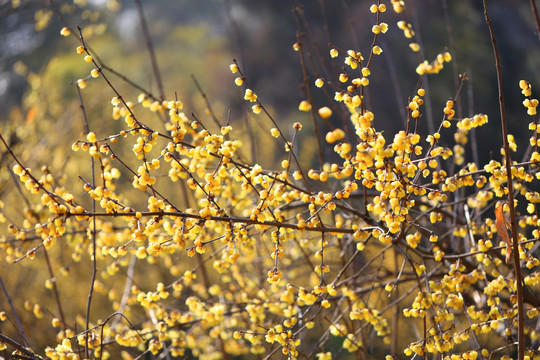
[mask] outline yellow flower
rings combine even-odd
[[[66,27],[63,27],[60,32],[61,35],[65,37],[69,36],[71,33],[70,29]]]

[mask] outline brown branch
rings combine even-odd
[[[50,277],[51,275],[52,288],[54,296],[57,306],[61,323],[62,324],[62,328],[66,328],[66,323],[64,314],[63,309],[61,304],[61,300],[56,283],[56,278],[54,274],[48,252],[45,246],[43,248],[43,252],[45,257]]]
[[[86,331],[85,338],[85,354],[86,358],[89,358],[89,337],[88,332],[90,317],[91,304],[96,280],[97,270],[96,243],[96,217],[94,216],[92,220],[92,269],[92,273],[89,292],[88,291],[85,319],[85,327]],[[84,124],[86,132],[90,133],[89,125],[80,87],[76,85]],[[94,159],[91,155],[90,159],[92,182],[92,187],[95,188],[95,168]],[[92,212],[96,212],[96,201],[92,198]],[[82,32],[80,32],[81,38],[82,40]]]
[[[314,131],[317,142],[317,149],[319,160],[319,165],[321,168],[324,163],[320,136],[314,108],[313,105],[313,100],[311,94],[309,83],[309,78],[307,72],[304,54],[303,47],[301,40],[300,34],[297,33],[297,38],[298,44],[300,48],[300,57],[303,76],[303,89],[307,97],[307,99],[311,107],[310,111],[314,128]]]
[[[220,123],[216,117],[214,112],[212,109],[211,104],[206,94],[203,90],[196,78],[192,73],[191,77],[197,89],[200,93],[202,97],[213,120],[218,127],[218,128],[222,128]]]
[[[538,13],[537,6],[536,8],[535,0],[530,0],[531,9],[535,20],[536,29],[537,31],[537,35],[540,41],[540,19]]]
[[[42,360],[43,358],[37,355],[25,348],[25,347],[14,340],[0,333],[0,341],[2,342],[10,345],[22,353],[26,355],[25,359],[26,358],[31,359],[38,359]],[[46,359],[50,359],[47,356]],[[11,355],[14,356],[16,355]]]
[[[514,198],[510,151],[508,139],[507,123],[504,99],[502,75],[502,71],[499,53],[491,21],[488,12],[487,0],[483,0],[484,12],[485,19],[489,30],[494,56],[496,69],[499,98],[499,107],[501,118],[501,126],[502,130],[506,172],[507,176],[508,204],[510,212],[510,220],[513,243],[514,267],[516,280],[517,306],[518,313],[517,317],[518,325],[518,360],[524,360],[524,319],[523,296],[522,281],[520,263],[518,238],[516,218],[514,203]]]
[[[158,100],[150,91],[141,86],[137,84],[133,81],[117,71],[108,66],[104,64],[101,64],[101,69],[109,71],[111,73],[127,83],[128,84],[138,90],[142,92],[154,100]]]
[[[2,290],[8,302],[13,313],[18,330],[26,346],[30,346],[28,341],[21,321],[11,299],[3,281],[1,275],[0,277],[0,287],[2,287]]]
[[[143,216],[167,216],[174,217],[189,218],[210,221],[215,221],[237,223],[242,223],[250,225],[259,225],[264,226],[289,228],[302,231],[316,232],[340,233],[345,234],[353,234],[355,230],[348,228],[320,227],[300,227],[295,224],[287,223],[276,221],[266,221],[252,220],[251,218],[239,217],[217,216],[211,216],[204,218],[197,214],[182,212],[158,212],[139,212]],[[97,212],[71,213],[70,211],[64,216],[69,217],[78,217],[82,216],[91,217],[113,217],[136,216],[137,212],[134,211],[130,212],[117,212],[113,213]],[[372,229],[375,227],[371,226],[367,229]]]
[[[142,31],[145,42],[150,58],[152,68],[154,76],[156,80],[160,98],[163,101],[165,98],[163,86],[161,77],[157,63],[155,53],[147,25],[142,7],[140,0],[133,0],[136,6],[139,19],[141,26]]]
[[[456,47],[453,34],[447,0],[441,0],[444,16],[447,34],[449,40],[450,48],[449,48],[452,58],[453,77],[455,90],[457,93],[460,86],[458,64]],[[463,117],[463,109],[462,102],[459,97],[456,97],[456,112],[458,117]]]

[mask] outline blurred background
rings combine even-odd
[[[302,87],[303,80],[299,54],[291,49],[300,33],[312,60],[306,62],[312,88],[316,72],[327,70],[326,76],[336,79],[343,65],[343,56],[332,61],[328,55],[329,42],[343,51],[354,49],[368,55],[373,36],[371,29],[376,17],[368,11],[371,1],[264,1],[208,0],[195,2],[159,0],[142,2],[164,87],[166,98],[178,97],[191,106],[190,110],[204,110],[204,104],[193,80],[194,76],[213,105],[213,111],[223,119],[232,108],[231,121],[238,121],[244,116],[241,104],[243,92],[234,86],[227,66],[235,58],[262,102],[271,109],[278,122],[289,123],[305,115],[298,112],[297,104],[306,97]],[[0,8],[0,110],[3,127],[11,120],[18,124],[30,116],[53,126],[63,117],[77,95],[70,83],[87,75],[89,69],[74,52],[78,42],[74,37],[64,38],[59,35],[61,27],[80,25],[90,45],[104,63],[146,89],[158,93],[134,2],[113,0],[75,1],[19,1],[2,1]],[[459,74],[466,73],[470,80],[461,90],[457,111],[462,117],[485,112],[491,119],[490,125],[477,131],[476,137],[493,139],[491,150],[498,149],[500,137],[495,69],[489,35],[480,3],[463,0],[407,1],[404,13],[396,14],[391,9],[382,15],[382,20],[390,25],[388,33],[378,38],[384,51],[372,64],[373,79],[366,94],[368,107],[376,114],[376,127],[391,134],[403,126],[406,103],[421,83],[429,92],[423,119],[438,126],[446,100],[454,97]],[[523,99],[518,86],[519,79],[526,79],[535,85],[540,77],[539,43],[529,2],[496,0],[488,2],[502,58],[506,102],[512,134],[528,139],[528,118],[521,103]],[[452,52],[454,59],[437,75],[419,77],[414,70],[421,60],[431,61],[444,50]],[[410,42],[396,25],[398,20],[405,20],[412,25],[421,50],[416,54],[407,47]],[[317,107],[330,106],[331,99],[321,91],[312,91]],[[99,96],[112,97],[112,93],[93,93],[90,85],[88,91],[98,103]],[[425,123],[418,131],[428,131]],[[132,100],[138,94],[131,88]]]

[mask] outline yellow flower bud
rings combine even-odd
[[[329,108],[327,107],[323,107],[318,110],[319,115],[324,119],[328,119],[332,114],[332,110]]]
[[[69,36],[71,33],[70,29],[66,27],[63,27],[60,32],[61,35],[65,37]]]

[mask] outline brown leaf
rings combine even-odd
[[[503,210],[505,203],[501,203],[495,210],[496,220],[496,225],[497,231],[506,243],[506,264],[510,264],[511,252],[511,240],[508,234],[507,229],[510,225],[503,214]]]

